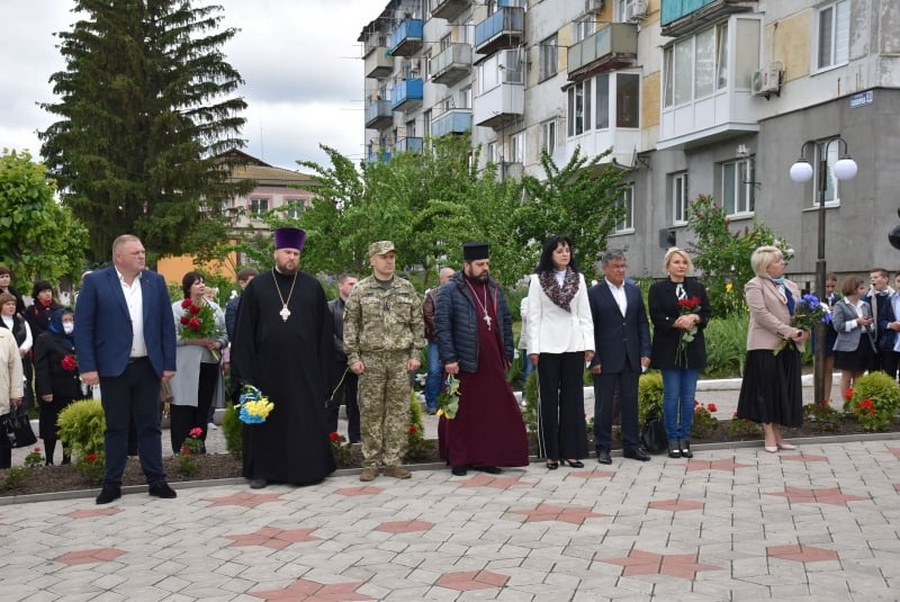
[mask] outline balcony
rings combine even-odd
[[[389,53],[394,56],[410,56],[418,52],[423,47],[423,22],[419,19],[406,19],[391,33]]]
[[[679,37],[693,32],[700,28],[704,27],[721,20],[731,14],[752,11],[756,10],[757,0],[662,0],[660,22],[662,35],[669,37]]]
[[[524,115],[524,85],[520,83],[502,83],[475,98],[473,113],[473,120],[476,125],[500,129],[518,117]]]
[[[364,67],[365,77],[369,78],[380,79],[388,76],[393,72],[394,64],[393,56],[389,53],[386,47],[377,47],[374,52],[367,54],[364,60]]]
[[[680,105],[663,107],[657,149],[686,148],[706,144],[735,137],[760,130],[757,105],[753,101],[749,89],[730,89],[726,88],[710,96],[686,102]]]
[[[438,0],[439,4],[432,9],[432,17],[445,19],[449,21],[455,19],[467,9],[471,4],[471,0]]]
[[[453,43],[434,58],[431,63],[432,82],[450,86],[462,80],[471,73],[473,53],[471,45],[463,43]]]
[[[390,161],[391,157],[391,152],[380,148],[377,148],[368,150],[366,159],[368,163],[386,163]]]
[[[524,31],[525,13],[522,7],[503,7],[475,27],[475,53],[489,55],[499,50],[507,48],[513,48],[523,43],[524,39]]]
[[[471,131],[472,127],[473,115],[471,109],[452,109],[447,111],[438,117],[432,120],[431,134],[435,139],[449,134],[461,134]]]
[[[375,100],[368,103],[365,112],[365,122],[366,128],[375,129],[382,129],[393,124],[393,112],[391,106],[391,101],[387,100]]]
[[[397,140],[393,150],[396,152],[402,152],[421,153],[424,145],[424,139],[420,137],[407,137]]]
[[[632,66],[637,56],[638,48],[638,41],[637,24],[627,23],[610,23],[584,40],[568,48],[568,80],[573,81],[582,80],[596,73],[620,69]]]
[[[417,79],[410,79],[399,82],[393,89],[391,93],[391,108],[394,110],[408,111],[420,107],[423,100],[423,80],[419,78]]]

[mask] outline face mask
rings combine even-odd
[[[74,330],[74,323],[68,322],[66,322],[62,324],[63,328],[65,334],[72,334]]]

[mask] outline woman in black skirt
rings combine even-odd
[[[751,256],[751,264],[756,276],[745,285],[745,296],[750,312],[745,369],[738,404],[737,417],[763,424],[765,436],[765,450],[773,454],[781,449],[789,450],[797,448],[783,439],[781,427],[798,428],[802,423],[801,352],[810,333],[790,325],[796,303],[801,299],[799,286],[784,277],[786,264],[780,250],[773,246],[763,246],[756,249]],[[783,342],[787,344],[776,353]]]
[[[832,326],[836,333],[836,340],[834,344],[835,356],[835,367],[841,370],[841,394],[854,386],[855,381],[871,366],[874,360],[874,334],[872,330],[874,321],[870,304],[861,300],[869,288],[861,277],[852,276],[845,279],[842,285],[843,298],[835,304],[832,317]]]

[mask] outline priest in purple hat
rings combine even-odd
[[[333,333],[325,294],[318,280],[299,269],[300,256],[305,240],[305,231],[288,227],[275,229],[274,268],[257,276],[246,287],[239,310],[232,347],[231,362],[242,383],[256,386],[275,406],[264,423],[243,425],[243,475],[254,489],[265,487],[269,483],[304,485],[320,482],[335,469],[323,400],[327,397],[327,379],[333,354]]]

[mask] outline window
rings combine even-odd
[[[578,20],[573,22],[574,36],[573,43],[581,42],[594,33],[595,25],[595,17],[592,15],[587,15]]]
[[[553,153],[556,146],[556,120],[551,120],[541,124],[540,129],[540,142],[541,148],[551,154]]]
[[[640,86],[639,75],[635,74],[630,74],[618,73],[616,76],[617,85],[616,100],[616,127],[625,128],[639,128],[639,92]]]
[[[431,138],[431,132],[433,113],[431,109],[430,109],[423,112],[423,137],[427,139],[427,138]]]
[[[526,134],[524,130],[511,136],[511,143],[510,162],[524,164],[525,162],[525,154]]]
[[[416,122],[414,119],[406,122],[406,138],[412,137],[416,137]]]
[[[615,232],[618,233],[634,232],[634,184],[630,183],[624,188],[620,197],[617,202],[617,206],[622,208],[622,216],[616,225]]]
[[[576,83],[568,91],[568,135],[569,137],[581,134],[591,129],[591,79]]]
[[[269,198],[250,198],[250,214],[253,216],[258,216],[268,211],[269,207]]]
[[[687,223],[688,215],[688,177],[687,172],[680,172],[669,175],[669,198],[671,199],[672,215],[672,221],[673,225],[683,225]]]
[[[472,109],[472,89],[471,84],[459,90],[457,94],[457,107],[463,109]]]
[[[557,36],[554,35],[541,42],[540,46],[539,61],[539,80],[543,81],[557,74],[558,68],[558,45]]]
[[[818,33],[817,68],[821,70],[843,64],[848,61],[849,49],[849,0],[842,0],[819,10],[818,15]]]
[[[839,192],[839,182],[833,172],[833,166],[839,159],[839,144],[833,144],[827,151],[827,156],[824,157],[827,165],[827,172],[825,178],[826,187],[825,185],[824,201],[826,205],[836,205],[840,203]],[[813,183],[819,182],[821,161],[826,150],[827,142],[821,142],[816,145],[815,155],[813,163],[814,168]],[[818,207],[819,203],[817,185],[813,187],[813,194],[812,207]]]
[[[722,164],[722,199],[727,215],[744,215],[753,214],[755,207],[755,161],[753,157]]]
[[[663,86],[663,99],[665,107],[677,106],[713,95],[715,91],[726,88],[729,82],[728,61],[728,23],[722,23],[679,41],[664,49],[663,64],[664,75]],[[747,38],[748,49],[752,43],[752,38]]]
[[[487,163],[497,163],[496,150],[496,144],[493,142],[489,142],[486,146],[485,158]]]
[[[285,212],[286,216],[293,219],[298,219],[305,208],[305,202],[303,198],[295,197],[285,197],[285,204],[286,207]]]

